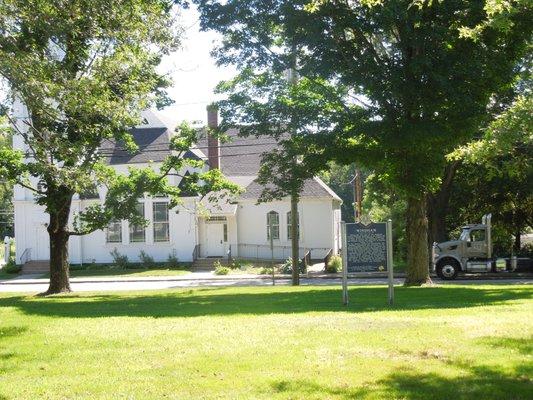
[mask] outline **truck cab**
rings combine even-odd
[[[456,278],[459,272],[491,272],[495,267],[492,257],[491,224],[491,213],[483,216],[481,224],[471,224],[463,226],[459,239],[440,243],[434,243],[433,247],[432,258],[433,269],[441,279],[450,280]]]

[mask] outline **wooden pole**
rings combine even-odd
[[[343,222],[341,222],[342,247],[342,289],[343,293],[342,297],[343,301],[343,305],[348,305],[349,300],[348,295],[347,269],[347,247],[346,228],[346,224]]]
[[[386,224],[387,248],[387,259],[388,285],[388,297],[389,305],[394,305],[394,288],[393,265],[393,251],[392,228],[392,221],[393,220],[389,219]]]

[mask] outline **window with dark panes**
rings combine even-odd
[[[169,217],[168,202],[153,202],[153,224],[154,242],[165,242],[169,241]]]
[[[130,223],[130,242],[132,243],[145,242],[145,227],[140,225],[135,225]],[[141,215],[144,219],[145,215],[144,203],[138,203],[136,207],[137,213]]]
[[[120,221],[112,221],[108,226],[106,232],[106,239],[107,243],[121,243],[122,241],[122,222]]]
[[[267,215],[267,239],[271,240],[270,239],[270,232],[272,232],[272,238],[276,240],[279,239],[279,215],[278,213],[274,211],[270,211]]]

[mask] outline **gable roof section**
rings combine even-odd
[[[225,133],[229,138],[228,142],[220,144],[220,167],[223,174],[230,180],[245,188],[245,192],[239,198],[244,199],[258,199],[265,187],[255,182],[260,168],[262,154],[270,151],[278,147],[276,139],[267,136],[255,137],[241,137],[238,130],[233,129]],[[162,162],[167,156],[171,155],[170,140],[175,124],[165,121],[152,111],[146,111],[142,114],[145,123],[130,130],[134,140],[140,148],[136,154],[131,154],[124,150],[123,146],[118,145],[113,141],[107,141],[101,148],[108,158],[108,163],[112,165],[157,162]],[[316,177],[305,181],[301,196],[308,198],[331,198],[342,201],[323,181]],[[184,158],[207,161],[208,146],[205,130],[200,136],[196,145],[185,153]],[[194,194],[184,193],[186,197]]]
[[[163,161],[168,156],[172,154],[169,145],[169,133],[167,129],[163,127],[157,127],[153,128],[134,128],[129,131],[135,142],[139,147],[139,151],[135,153],[131,153],[125,150],[123,143],[118,143],[113,140],[106,141],[101,147],[101,151],[105,154],[109,164],[114,165],[122,164],[143,163]]]
[[[166,157],[172,154],[170,147],[170,138],[174,128],[167,122],[163,122],[154,112],[147,110],[142,113],[143,123],[133,128],[129,131],[133,139],[140,149],[135,153],[131,153],[125,150],[123,143],[117,143],[113,140],[108,140],[103,143],[100,149],[107,161],[109,165],[132,164],[155,162],[160,162],[164,161]],[[199,160],[202,159],[203,154],[196,149],[191,149],[184,154],[184,158]]]
[[[301,197],[310,198],[332,198],[336,200],[341,201],[341,199],[322,181],[316,177],[312,179],[307,179],[304,183],[303,188],[301,194],[300,192]],[[254,180],[245,188],[245,192],[241,196],[242,199],[248,199],[255,200],[259,198],[265,187]]]

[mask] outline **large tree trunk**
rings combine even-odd
[[[516,227],[515,238],[514,237],[513,250],[514,254],[518,254],[520,252],[521,248],[521,231],[520,227]]]
[[[427,241],[428,224],[426,212],[426,200],[424,195],[417,198],[411,197],[407,199],[406,225],[408,252],[407,256],[408,260],[407,271],[405,285],[420,285],[426,283],[431,282],[429,275],[429,263]]]
[[[71,292],[69,277],[68,250],[68,242],[69,238],[68,225],[72,196],[68,191],[63,191],[59,190],[54,194],[56,201],[53,207],[49,207],[50,222],[47,229],[49,234],[50,242],[50,281],[48,290],[42,294],[46,295],[67,292]]]
[[[299,285],[299,246],[298,223],[298,196],[294,194],[291,197],[291,234],[292,256],[292,285]]]
[[[454,161],[446,165],[443,178],[441,185],[436,193],[427,195],[427,199],[428,231],[428,247],[431,249],[433,242],[442,242],[447,240],[446,223],[446,218],[448,214],[448,210],[452,186],[456,171],[460,164],[460,161]]]
[[[60,232],[49,232],[50,240],[50,281],[48,290],[44,294],[53,294],[65,292],[70,292],[68,253],[68,233],[64,231]]]

